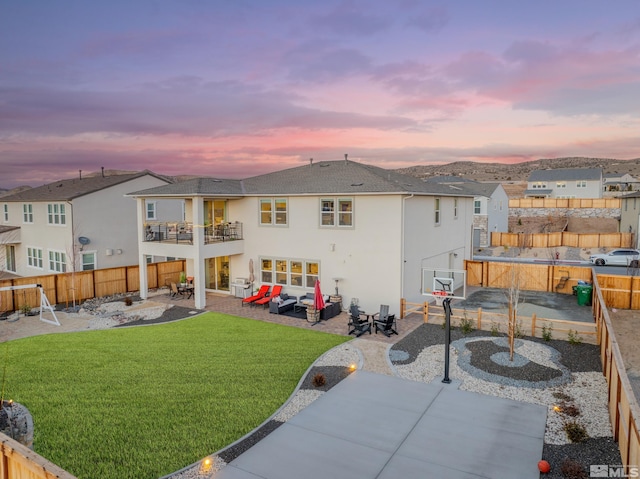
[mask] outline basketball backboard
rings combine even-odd
[[[446,292],[448,297],[455,299],[466,299],[466,270],[454,270],[439,268],[432,268],[426,267],[422,269],[422,294],[426,296],[434,296],[432,291],[442,291]]]

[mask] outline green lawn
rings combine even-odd
[[[98,478],[156,478],[180,469],[229,444],[259,425],[286,401],[304,372],[319,355],[349,338],[215,313],[207,314],[177,322],[144,327],[104,330],[33,337],[7,343],[9,355],[5,396],[25,405],[33,415],[35,428],[34,445],[35,451],[81,479]],[[5,362],[5,346],[0,347],[0,361]]]

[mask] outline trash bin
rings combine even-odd
[[[592,285],[576,285],[577,297],[577,305],[584,305],[591,306],[592,293],[593,289]]]

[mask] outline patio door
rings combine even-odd
[[[226,200],[206,200],[204,203],[204,210],[205,222],[212,225],[216,225],[226,221]]]
[[[223,256],[221,257],[209,258],[205,260],[205,274],[206,288],[211,290],[228,292],[230,290],[229,277],[229,256]]]

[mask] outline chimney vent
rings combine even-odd
[[[79,173],[79,178],[81,181],[82,177],[82,171],[80,168]]]
[[[104,167],[101,167],[101,173],[103,178],[105,177],[104,172]]]
[[[313,158],[310,158],[309,161],[310,167],[313,163]]]
[[[344,154],[345,163],[346,162],[348,161],[348,154]]]

